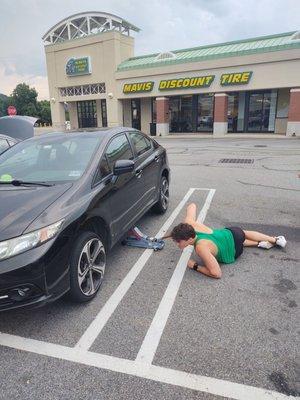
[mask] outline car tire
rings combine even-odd
[[[104,275],[106,262],[106,254],[104,244],[100,236],[93,232],[87,231],[80,233],[74,244],[70,259],[70,296],[73,301],[84,303],[92,300],[96,295],[102,283]]]
[[[156,213],[160,214],[164,214],[167,211],[169,203],[169,184],[168,180],[166,176],[162,176],[161,178],[159,192],[159,198],[158,202],[154,205],[153,209]]]

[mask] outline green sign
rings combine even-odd
[[[252,71],[246,71],[248,72],[234,73],[228,73],[222,74],[220,79],[220,83],[222,86],[235,85],[241,85],[248,84],[252,75]]]
[[[73,76],[90,74],[91,72],[91,68],[90,57],[86,57],[76,58],[72,58],[67,61],[66,68],[66,74],[69,76]]]

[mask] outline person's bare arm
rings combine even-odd
[[[218,262],[214,256],[210,251],[208,247],[199,245],[196,248],[196,253],[200,256],[202,260],[205,265],[203,266],[198,266],[197,271],[201,273],[210,277],[217,278],[221,278],[222,274],[220,267]],[[188,263],[188,268],[193,268],[195,261],[191,259],[190,259]]]
[[[184,220],[184,223],[186,223],[192,226],[195,230],[196,231],[202,232],[211,233],[211,229],[205,225],[200,222],[197,221],[197,216],[196,218],[197,211],[196,204],[194,203],[192,203],[188,205],[186,213],[186,216]]]

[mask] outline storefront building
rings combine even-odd
[[[71,129],[83,129],[122,125],[133,127],[149,134],[166,135],[174,133],[210,133],[216,137],[232,133],[268,133],[292,135],[300,135],[300,32],[292,32],[156,54],[134,57],[134,39],[130,33],[138,32],[139,28],[117,16],[104,13],[87,12],[74,15],[60,22],[49,30],[43,37],[46,55],[53,126],[56,130],[65,129],[66,118],[70,121]]]

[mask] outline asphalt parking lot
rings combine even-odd
[[[172,175],[170,208],[165,216],[157,216],[149,212],[139,223],[140,229],[151,236],[170,228],[183,218],[186,204],[192,200],[198,204],[198,212],[207,225],[214,227],[238,225],[245,229],[257,230],[273,235],[284,234],[289,242],[284,250],[248,248],[235,264],[222,266],[222,280],[211,279],[185,268],[188,251],[182,253],[171,242],[167,242],[164,251],[156,252],[117,245],[109,256],[105,280],[97,297],[88,305],[76,305],[64,298],[42,309],[5,312],[0,315],[0,399],[10,400],[23,399],[82,399],[86,400],[111,399],[231,399],[250,400],[295,398],[300,395],[299,369],[298,356],[300,328],[299,323],[300,199],[300,142],[299,138],[283,139],[192,139],[168,138],[158,141],[167,148]],[[220,159],[252,159],[252,163],[221,163]]]

